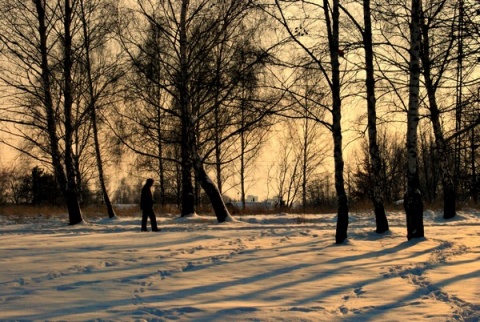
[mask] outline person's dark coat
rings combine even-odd
[[[153,200],[153,196],[151,190],[151,188],[153,184],[153,180],[148,179],[146,183],[143,187],[141,191],[141,195],[140,208],[143,210],[153,209],[154,202]]]
[[[147,179],[147,180],[141,191],[140,207],[142,210],[142,214],[141,231],[147,231],[147,222],[149,218],[150,220],[152,231],[160,231],[157,225],[156,218],[153,208],[154,203],[151,188],[153,184],[154,180],[152,179]]]

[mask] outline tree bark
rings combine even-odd
[[[197,154],[194,164],[196,174],[201,186],[207,195],[213,208],[215,214],[218,222],[224,222],[231,217],[227,208],[223,200],[222,195],[217,187],[213,182],[206,172],[200,157]]]
[[[407,234],[407,239],[418,238],[424,236],[423,216],[423,204],[419,181],[417,147],[417,131],[419,119],[420,56],[421,38],[420,20],[421,4],[421,0],[412,0],[412,14],[410,28],[410,57],[409,70],[410,74],[409,87],[409,101],[407,121],[407,189],[404,199],[404,207],[406,212]]]
[[[82,222],[82,215],[80,209],[78,198],[78,187],[76,181],[76,173],[73,158],[73,139],[74,129],[72,117],[73,96],[72,77],[73,60],[72,53],[72,42],[71,25],[73,17],[73,11],[69,0],[65,0],[64,21],[64,58],[63,65],[64,87],[64,103],[65,125],[65,163],[67,183],[66,189],[67,205],[69,212],[70,224],[73,225]]]
[[[376,233],[383,233],[389,230],[389,226],[384,207],[384,196],[382,186],[384,179],[382,176],[381,165],[382,162],[377,141],[376,114],[376,108],[375,85],[373,59],[373,47],[370,4],[370,0],[364,0],[363,4],[364,12],[364,23],[365,27],[364,34],[365,58],[366,62],[366,79],[367,99],[368,121],[369,151],[371,162],[373,177],[373,201],[376,224]]]

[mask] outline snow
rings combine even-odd
[[[461,211],[454,220],[444,221],[440,213],[429,211],[424,212],[425,238],[407,241],[404,213],[400,211],[387,214],[391,230],[383,235],[374,234],[374,215],[366,213],[350,213],[349,239],[343,245],[334,244],[336,215],[302,215],[290,214],[237,216],[225,223],[217,223],[215,217],[193,214],[185,218],[156,214],[162,232],[140,232],[141,216],[106,219],[91,218],[87,222],[74,226],[66,225],[66,218],[42,216],[27,218],[0,216],[0,320],[9,321],[316,321],[480,321],[480,211]]]

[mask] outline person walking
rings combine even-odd
[[[140,207],[142,210],[142,214],[141,231],[147,231],[147,221],[149,217],[152,229],[152,231],[156,232],[160,230],[157,225],[156,217],[153,208],[154,203],[151,188],[153,186],[154,180],[150,178],[146,180],[146,182],[141,191],[141,196]]]

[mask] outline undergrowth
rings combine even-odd
[[[28,205],[0,205],[0,216],[16,218],[27,217],[68,217],[68,213],[66,207],[47,205],[36,206]],[[230,207],[227,205],[228,210],[233,216],[252,215],[258,214],[263,215],[284,213],[297,214],[299,223],[309,220],[302,214],[321,214],[336,213],[336,208],[332,206],[320,207],[298,207],[294,209],[280,208],[250,207],[243,210]],[[105,205],[89,205],[82,207],[82,214],[85,219],[94,218],[104,218],[108,217]],[[137,204],[129,204],[127,205],[114,205],[114,209],[117,216],[122,217],[132,217],[141,216],[141,210]],[[180,215],[180,209],[175,205],[155,205],[155,212],[158,217],[172,217]],[[350,205],[349,209],[350,213],[373,213],[373,207],[371,203],[367,202],[358,202]],[[210,205],[201,205],[196,208],[196,212],[203,216],[215,216]],[[387,213],[393,211],[403,211],[403,204],[390,203],[385,205],[385,209]],[[480,205],[473,203],[463,203],[457,206],[457,210],[468,209],[476,209],[480,210]],[[424,209],[437,210],[442,210],[442,203],[436,203],[432,204],[424,203]]]

